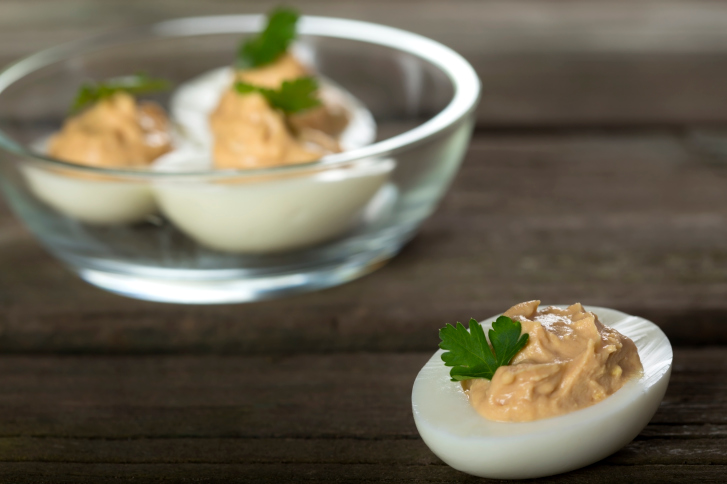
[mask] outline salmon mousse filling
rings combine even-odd
[[[631,379],[641,374],[643,369],[636,346],[632,340],[600,322],[597,315],[584,309],[579,302],[566,308],[550,307],[539,308],[540,301],[528,301],[516,305],[506,311],[499,319],[504,328],[505,320],[512,324],[513,338],[519,337],[523,342],[508,362],[502,362],[489,377],[455,377],[460,381],[472,405],[480,415],[490,420],[506,422],[527,422],[561,415],[590,406],[612,395]],[[497,345],[502,343],[493,340],[494,351],[499,354]],[[491,332],[490,337],[497,336]]]

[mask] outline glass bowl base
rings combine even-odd
[[[129,273],[121,273],[76,266],[74,270],[88,283],[111,292],[132,298],[159,302],[185,304],[209,304],[242,303],[270,299],[327,288],[348,282],[368,274],[383,266],[395,255],[396,251],[385,253],[365,254],[366,257],[353,258],[345,263],[332,266],[314,268],[308,271],[255,277],[247,275],[235,278],[205,280],[184,278],[151,278],[147,275],[136,275]]]

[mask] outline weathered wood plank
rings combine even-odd
[[[727,425],[713,424],[703,424],[665,425],[652,422],[639,436],[638,440],[656,439],[663,438],[688,439],[721,439],[727,437]],[[674,395],[671,395],[667,398],[672,399]]]
[[[0,357],[0,437],[138,439],[205,438],[330,439],[341,438],[367,440],[417,438],[417,433],[411,416],[410,393],[415,376],[429,356],[430,352],[407,354],[343,354],[296,356],[287,358],[170,356],[164,357]],[[676,366],[668,393],[643,440],[691,438],[704,441],[722,438],[727,420],[727,370],[712,370],[698,374]],[[698,363],[700,350],[676,350],[676,362],[691,359]],[[727,360],[727,348],[711,350]]]
[[[393,440],[389,439],[262,439],[230,438],[226,439],[147,439],[101,440],[93,439],[23,438],[0,438],[0,463],[11,462],[57,462],[139,464],[165,463],[230,464],[270,464],[274,463],[299,464],[368,464],[409,466],[414,465],[442,465],[441,461],[418,439]]]
[[[723,87],[727,76],[727,4],[705,0],[646,0],[629,3],[629,7],[607,0],[565,1],[555,0],[460,0],[445,2],[405,0],[370,0],[355,3],[326,0],[302,0],[295,4],[309,14],[348,17],[388,24],[430,36],[460,51],[474,64],[486,88],[478,116],[482,125],[530,126],[535,125],[671,124],[727,122],[727,112]],[[260,12],[269,9],[270,3],[257,0],[242,3],[219,0],[174,1],[84,0],[34,0],[31,10],[23,0],[0,1],[0,64],[39,49],[110,29],[179,16]]]
[[[111,464],[160,464],[167,463],[190,464],[336,464],[355,465],[359,464],[397,466],[444,465],[420,439],[319,439],[304,439],[194,438],[150,438],[111,440],[102,439],[40,438],[17,437],[13,438],[0,438],[0,469],[4,463],[21,462]],[[678,440],[651,439],[634,441],[623,449],[600,463],[604,466],[663,465],[727,465],[727,440],[700,439]]]
[[[179,481],[293,481],[360,482],[387,479],[399,482],[467,482],[472,479],[443,465],[418,438],[410,411],[410,390],[415,374],[430,353],[407,354],[341,354],[296,356],[284,358],[190,356],[123,357],[0,357],[0,478],[14,482],[106,482],[113,479],[134,479],[144,482],[163,478]],[[598,482],[616,474],[625,481],[656,482],[718,482],[727,466],[726,409],[727,348],[676,349],[674,375],[665,401],[651,425],[633,442],[609,458],[592,467],[542,482]]]
[[[297,0],[294,5],[306,14],[350,18],[385,23],[424,34],[476,52],[477,48],[486,52],[684,52],[717,51],[727,46],[727,36],[723,29],[727,16],[727,9],[719,3],[706,0],[642,0],[631,2],[629,10],[609,0],[453,0],[445,4],[430,0],[365,0],[353,3],[334,0]],[[3,42],[3,52],[21,54],[51,45],[58,41],[77,39],[80,33],[92,34],[117,28],[185,16],[261,13],[270,10],[270,3],[262,0],[249,0],[243,4],[221,0],[158,0],[153,4],[140,0],[106,0],[102,3],[92,0],[35,0],[38,9],[28,9],[23,0],[1,0],[1,23],[3,40],[24,39],[26,44]]]
[[[651,319],[663,327],[674,344],[726,344],[727,334],[723,329],[727,314],[727,193],[724,189],[727,170],[696,155],[679,137],[663,131],[638,135],[616,134],[476,135],[460,174],[438,212],[426,223],[420,235],[386,267],[372,275],[342,287],[286,299],[245,305],[206,307],[184,307],[134,301],[108,294],[86,285],[51,259],[4,210],[0,221],[0,350],[6,352],[105,352],[128,353],[173,352],[272,353],[346,351],[426,351],[437,346],[437,329],[447,322],[488,317],[521,300],[539,298],[548,303],[580,302],[616,308]]]
[[[404,438],[416,436],[410,409],[410,393],[414,377],[427,358],[426,354],[402,355],[351,355],[342,354],[317,357],[269,358],[245,357],[198,357],[74,358],[0,358],[0,384],[9,390],[0,394],[0,414],[5,415],[0,428],[3,435],[70,436],[115,438],[162,437],[309,437]]]
[[[269,483],[323,482],[327,483],[348,482],[402,482],[435,483],[462,482],[507,483],[513,481],[485,480],[466,475],[446,466],[421,465],[417,466],[397,466],[354,464],[227,464],[113,464],[45,463],[0,463],[0,477],[14,483],[101,483],[128,480],[141,483],[154,482],[194,482],[217,483],[244,482]],[[621,482],[688,483],[722,483],[727,472],[727,467],[719,465],[647,466],[617,466],[596,465],[570,473],[532,481],[540,483],[574,484],[600,482],[613,482],[615,475]]]

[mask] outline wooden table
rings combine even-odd
[[[437,347],[437,329],[448,322],[491,316],[522,300],[538,298],[550,303],[575,302],[613,307],[651,319],[664,329],[675,348],[674,371],[666,398],[650,425],[628,446],[598,464],[542,482],[725,482],[727,471],[727,161],[706,153],[698,130],[726,122],[727,51],[718,50],[727,20],[727,8],[708,2],[636,2],[629,12],[615,11],[608,2],[502,2],[457,1],[416,3],[418,18],[409,18],[413,0],[302,3],[306,11],[377,20],[423,32],[464,51],[477,67],[487,87],[479,124],[462,170],[441,207],[397,258],[378,272],[345,286],[282,300],[243,305],[188,307],[134,301],[105,293],[80,281],[44,252],[3,206],[0,216],[0,482],[298,482],[461,482],[477,480],[443,465],[419,439],[411,416],[410,391],[416,373]],[[24,52],[110,26],[185,14],[261,10],[260,1],[242,8],[228,2],[38,1],[0,1],[0,59],[5,61]],[[574,34],[601,40],[568,49]],[[474,15],[490,28],[478,35]]]

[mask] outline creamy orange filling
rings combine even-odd
[[[287,117],[269,106],[264,97],[256,93],[241,94],[231,89],[225,92],[209,120],[214,137],[213,158],[215,167],[223,169],[268,167],[314,161],[329,153],[341,151],[336,139],[348,122],[348,114],[342,106],[321,106]],[[95,104],[80,114],[67,119],[61,131],[50,139],[48,150],[50,156],[79,164],[103,167],[136,167],[147,166],[158,157],[171,149],[168,120],[162,108],[152,102],[137,103],[131,95],[121,92]],[[309,74],[306,68],[290,54],[285,54],[270,65],[236,72],[236,79],[261,87],[278,89],[284,81],[296,79]]]
[[[151,102],[138,103],[131,95],[121,92],[98,102],[83,112],[66,120],[60,132],[56,133],[49,142],[48,153],[52,157],[84,165],[103,167],[137,167],[146,166],[158,157],[171,149],[168,119],[162,108]]]
[[[213,159],[217,168],[258,168],[313,161],[324,155],[325,151],[306,146],[294,137],[287,126],[284,116],[272,108],[261,94],[255,93],[241,94],[233,90],[228,90],[223,95],[220,103],[210,117],[211,128],[214,136]]]
[[[311,74],[308,69],[288,52],[269,65],[251,69],[239,70],[236,73],[236,79],[255,86],[273,89],[277,89],[286,81],[291,81]],[[319,131],[333,137],[338,136],[348,123],[348,114],[342,106],[330,106],[325,104],[318,107],[294,114],[289,117],[290,126],[296,131],[309,129]]]
[[[342,107],[321,106],[287,117],[270,106],[262,95],[255,93],[242,94],[229,89],[222,96],[218,105],[209,118],[214,139],[213,156],[215,167],[220,169],[261,168],[314,161],[329,153],[341,151],[336,138],[348,122],[348,115]],[[260,87],[278,89],[284,81],[290,81],[309,74],[305,67],[290,54],[285,54],[270,65],[236,72],[236,79]]]
[[[475,379],[462,382],[471,403],[480,414],[491,420],[513,422],[529,421],[561,415],[597,403],[618,390],[630,379],[644,371],[634,342],[610,327],[604,326],[595,314],[584,310],[579,302],[565,309],[550,307],[538,309],[540,301],[529,301],[510,308],[504,315],[521,322],[523,331],[529,333],[529,341],[508,366],[499,367],[491,380]]]
[[[236,79],[259,87],[263,87],[271,89],[277,89],[285,81],[291,81],[300,77],[310,75],[309,71],[290,53],[286,53],[273,62],[267,65],[250,69],[241,69],[236,72]]]

